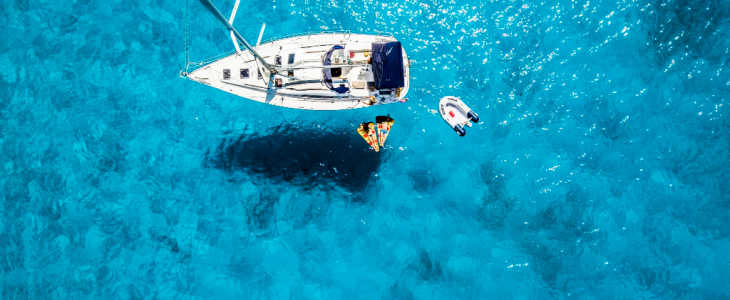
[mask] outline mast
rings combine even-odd
[[[232,32],[236,37],[252,54],[256,59],[258,59],[265,68],[268,69],[271,74],[276,74],[277,70],[271,65],[264,60],[262,56],[257,53],[253,48],[242,36],[228,21],[221,13],[212,3],[210,0],[200,0],[200,2],[214,14],[218,20],[222,22],[226,26],[228,30]]]

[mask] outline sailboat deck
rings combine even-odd
[[[405,85],[398,95],[394,95],[386,101],[373,101],[374,97],[379,97],[378,90],[374,90],[369,82],[373,80],[367,54],[373,43],[395,41],[394,37],[363,34],[339,33],[328,33],[324,34],[304,35],[277,40],[254,47],[267,63],[287,70],[287,74],[270,75],[268,70],[261,65],[250,52],[244,51],[235,53],[204,66],[192,72],[187,76],[191,79],[236,95],[264,103],[294,108],[321,110],[335,110],[365,107],[376,104],[392,103],[406,95],[408,87],[408,61],[404,50],[403,55],[405,74]],[[333,85],[347,85],[350,90],[346,93],[339,93],[330,89],[323,81],[323,57],[334,45],[342,45],[350,54],[346,64],[333,73]]]

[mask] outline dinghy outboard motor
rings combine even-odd
[[[442,97],[439,103],[439,110],[442,117],[456,132],[460,136],[464,136],[466,133],[465,126],[472,126],[471,122],[478,123],[479,119],[478,115],[462,102],[459,98],[452,96]]]
[[[456,131],[459,136],[465,136],[466,132],[464,128],[460,125],[455,125],[453,129]]]
[[[477,114],[475,112],[471,111],[470,110],[467,114],[467,116],[472,122],[477,123],[479,122],[479,118]]]

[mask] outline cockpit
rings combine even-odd
[[[394,91],[404,87],[404,72],[402,51],[400,41],[387,42],[373,43],[371,49],[353,50],[347,50],[343,45],[335,45],[324,54],[322,59],[323,69],[323,83],[331,90],[339,94],[351,93],[351,89],[362,90],[368,90],[372,92],[381,91]]]
[[[330,89],[342,95],[350,91],[349,84],[343,76],[352,67],[346,66],[349,64],[348,57],[346,56],[344,47],[340,45],[334,45],[329,51],[325,53],[323,60],[323,83]]]

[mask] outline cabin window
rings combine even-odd
[[[249,78],[249,69],[240,69],[240,78],[242,79]]]
[[[333,78],[340,77],[342,74],[342,69],[340,68],[331,68],[331,75]]]
[[[258,77],[257,75],[258,79],[262,79],[263,77],[263,76],[260,69],[256,72],[258,72]]]
[[[292,53],[288,55],[288,64],[290,65],[294,63],[295,55],[296,54]]]
[[[282,60],[281,56],[277,55],[275,57],[275,64],[279,66],[282,64]]]
[[[223,69],[223,79],[226,80],[230,79],[231,75],[230,69]]]
[[[290,69],[287,71],[287,76],[290,77],[294,77],[294,70]]]

